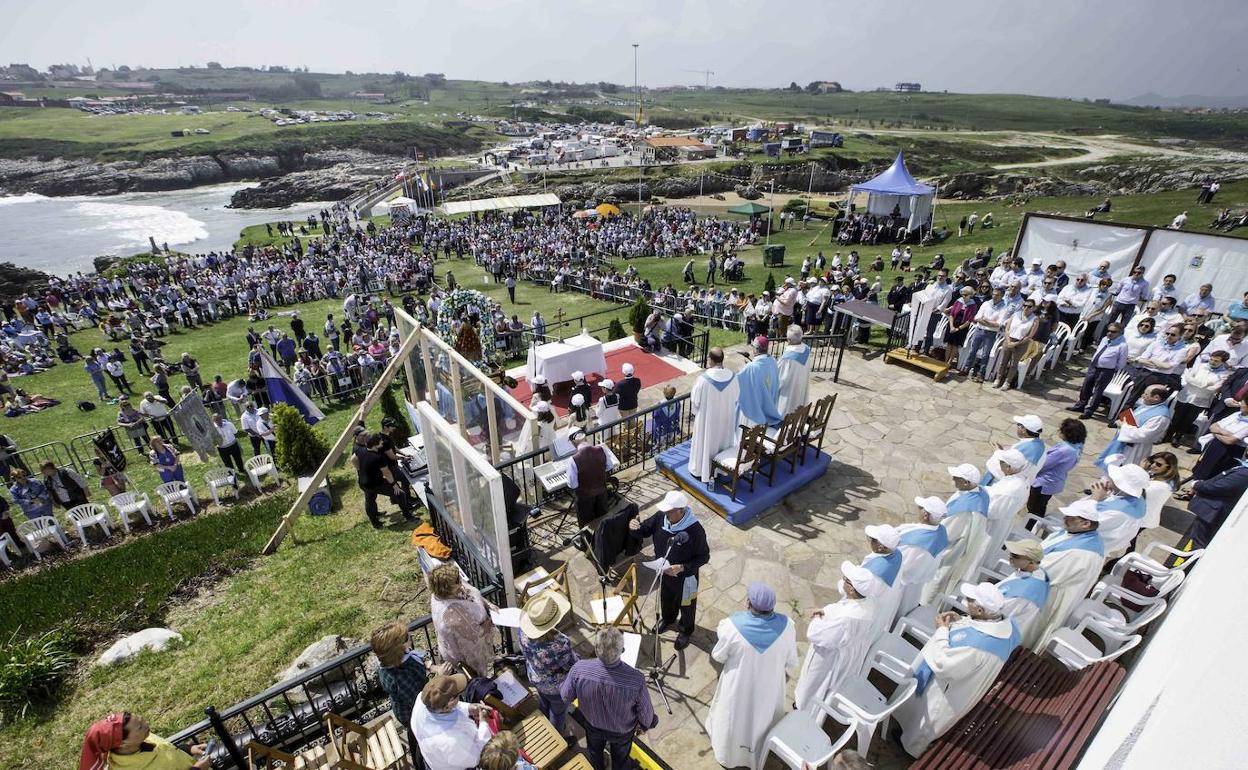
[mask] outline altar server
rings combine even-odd
[[[736,437],[736,415],[739,390],[736,374],[723,366],[724,352],[720,347],[714,347],[708,353],[709,368],[694,381],[690,398],[690,407],[694,416],[690,448],[689,471],[692,476],[704,482],[710,482],[713,478],[713,458],[720,452],[735,445]]]
[[[1035,622],[1047,602],[1050,589],[1048,577],[1040,565],[1044,555],[1041,544],[1035,540],[1024,539],[1007,542],[1005,546],[1010,564],[1014,571],[998,583],[997,587],[1005,598],[1002,610],[1004,616],[1014,621],[1022,638],[1022,644],[1029,647],[1035,642],[1039,631]]]
[[[1137,464],[1109,464],[1106,478],[1093,483],[1091,495],[1101,515],[1098,530],[1102,539],[1107,558],[1118,558],[1127,552],[1142,526],[1147,509],[1143,495],[1151,480],[1147,471]]]
[[[931,580],[938,565],[938,559],[949,543],[947,532],[941,523],[947,512],[944,501],[935,496],[914,498],[918,519],[918,523],[909,523],[898,527],[899,538],[898,549],[902,554],[903,562],[899,578],[901,583],[901,596],[895,617],[899,618],[919,606],[923,588]]]
[[[1076,604],[1085,598],[1100,576],[1105,554],[1104,544],[1097,527],[1102,515],[1093,499],[1084,499],[1059,509],[1064,518],[1065,529],[1055,532],[1042,542],[1044,557],[1040,563],[1050,581],[1050,595],[1036,622],[1039,629],[1031,649],[1041,651],[1055,632],[1065,624]]]
[[[987,489],[990,498],[985,543],[979,562],[980,566],[991,566],[1001,558],[1001,549],[1015,521],[1015,517],[1029,497],[1030,481],[1025,475],[1029,462],[1018,449],[1005,449],[995,453],[987,463],[997,479]]]
[[[779,395],[777,407],[779,414],[785,415],[809,402],[810,357],[811,349],[803,340],[803,334],[801,328],[795,325],[790,325],[786,333],[787,346],[778,363],[779,379]]]
[[[796,708],[815,714],[819,703],[847,677],[859,671],[870,647],[873,615],[877,605],[873,599],[885,587],[873,573],[848,561],[841,563],[842,579],[838,586],[842,599],[813,612],[807,632],[808,648],[795,690]]]
[[[897,549],[900,537],[897,529],[889,525],[868,525],[865,530],[871,552],[865,557],[860,566],[870,571],[880,579],[883,587],[876,599],[877,603],[870,640],[874,641],[889,630],[901,600],[901,586],[900,573],[903,561],[902,555]]]
[[[1019,451],[1028,463],[1021,471],[1026,478],[1029,486],[1043,466],[1047,451],[1046,447],[1040,436],[1043,431],[1043,421],[1033,413],[1026,415],[1017,415],[1012,418],[1018,440],[1011,448]],[[990,485],[996,480],[990,467],[982,482],[986,486]],[[1006,448],[1001,444],[996,444],[998,450]]]
[[[945,501],[946,515],[942,522],[949,540],[945,549],[941,552],[935,572],[921,596],[922,603],[932,603],[938,596],[953,593],[962,582],[974,580],[978,570],[982,551],[985,546],[987,516],[991,498],[981,483],[981,472],[973,465],[965,463],[947,469],[956,489],[955,493]]]

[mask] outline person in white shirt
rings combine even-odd
[[[1127,356],[1129,364],[1134,364],[1135,360],[1141,357],[1146,349],[1157,339],[1156,329],[1156,321],[1151,317],[1142,317],[1134,324],[1127,326],[1124,332],[1124,337],[1128,351]]]
[[[1174,274],[1168,274],[1163,277],[1161,285],[1154,290],[1152,297],[1153,300],[1158,301],[1167,296],[1177,298],[1178,292],[1176,285],[1177,276]]]
[[[1229,352],[1223,348],[1212,352],[1208,362],[1200,361],[1182,372],[1181,379],[1182,387],[1177,398],[1170,426],[1162,440],[1176,446],[1183,437],[1193,426],[1197,417],[1201,411],[1209,408],[1215,395],[1225,381],[1233,372],[1232,367],[1228,366]]]
[[[1180,376],[1186,367],[1187,344],[1182,340],[1183,326],[1174,325],[1167,328],[1164,337],[1153,341],[1133,363],[1134,369],[1130,370],[1133,376],[1133,390],[1128,396],[1126,403],[1130,404],[1142,396],[1148,387],[1155,384],[1163,384],[1171,391],[1177,391],[1181,386]]]
[[[1002,343],[1001,356],[995,388],[1014,389],[1016,381],[1016,373],[1020,363],[1029,350],[1031,342],[1037,332],[1038,320],[1035,310],[1037,304],[1030,298],[1023,302],[1022,309],[1012,315],[1006,323],[1004,331],[1005,338]]]
[[[794,701],[797,709],[813,713],[829,692],[835,691],[842,681],[858,672],[870,647],[874,613],[877,606],[873,598],[885,588],[872,572],[845,560],[841,565],[842,581],[837,585],[842,597],[839,601],[814,611],[806,634],[810,644],[802,665],[795,691]]]
[[[1164,297],[1156,302],[1157,310],[1155,317],[1159,328],[1164,329],[1174,325],[1182,325],[1184,320],[1183,313],[1177,309],[1177,300],[1173,297]]]
[[[1214,352],[1223,351],[1227,353],[1227,364],[1233,368],[1240,367],[1248,356],[1248,325],[1237,323],[1228,332],[1214,337],[1200,355],[1200,360],[1208,362]]]
[[[1080,319],[1090,298],[1095,290],[1089,285],[1086,273],[1081,273],[1075,276],[1075,280],[1069,283],[1059,291],[1056,303],[1060,321],[1068,324],[1073,329]]]
[[[231,422],[218,414],[213,414],[212,421],[217,434],[217,450],[222,463],[227,469],[232,468],[240,474],[246,474],[241,448],[237,440],[237,430]]]
[[[472,770],[477,767],[481,752],[493,735],[488,724],[490,709],[482,705],[460,703],[459,695],[465,685],[461,677],[436,676],[425,685],[413,709],[410,726],[419,746],[427,770]]]
[[[1176,215],[1169,226],[1169,229],[1176,230],[1182,229],[1185,225],[1188,217],[1185,210],[1178,215]]]

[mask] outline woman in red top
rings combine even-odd
[[[944,311],[949,320],[949,324],[944,336],[944,341],[946,349],[946,360],[952,368],[957,369],[961,346],[965,343],[968,333],[977,313],[977,305],[973,297],[974,290],[969,286],[964,286],[960,291],[960,297],[956,300]]]

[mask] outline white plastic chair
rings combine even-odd
[[[189,485],[181,481],[173,481],[162,484],[154,491],[163,502],[166,508],[168,516],[171,520],[176,518],[173,512],[173,505],[180,503],[185,504],[192,514],[197,513],[193,493]]]
[[[89,540],[85,531],[90,527],[97,526],[102,529],[106,538],[111,536],[111,522],[106,505],[87,503],[70,509],[67,513],[67,517],[76,529],[77,535],[85,549],[89,544]]]
[[[1107,399],[1109,403],[1108,408],[1109,419],[1116,420],[1123,407],[1123,403],[1130,392],[1132,387],[1132,383],[1128,374],[1123,370],[1119,370],[1111,378],[1110,382],[1102,394],[1102,398]],[[1084,405],[1090,411],[1094,411],[1098,405]]]
[[[1058,629],[1051,638],[1045,651],[1073,672],[1101,662],[1114,660],[1139,645],[1142,640],[1142,635],[1121,633],[1094,617],[1090,616],[1084,618],[1076,627]],[[1099,646],[1085,636],[1085,632],[1093,634],[1100,642]]]
[[[1075,605],[1067,622],[1067,626],[1074,627],[1086,617],[1091,617],[1120,632],[1129,634],[1137,632],[1161,616],[1168,606],[1166,600],[1155,597],[1147,597],[1151,601],[1139,602],[1136,595],[1118,586],[1098,586],[1091,597],[1082,600]],[[1124,604],[1123,599],[1142,606],[1143,610],[1134,610]],[[1114,604],[1107,603],[1116,600]]]
[[[872,668],[878,668],[877,655],[883,655],[884,665],[889,666],[889,672],[898,677],[911,676],[918,663],[922,644],[927,643],[925,638],[919,646],[909,641],[904,637],[907,632],[916,637],[921,633],[921,629],[917,629],[903,619],[896,630],[881,635],[872,646],[865,657],[859,672],[864,678]]]
[[[39,542],[54,542],[67,552],[70,548],[66,534],[56,519],[51,516],[44,516],[18,523],[17,527],[18,533],[37,560],[41,560],[39,549]]]
[[[204,478],[209,488],[210,494],[215,505],[221,505],[218,489],[228,489],[232,491],[233,497],[237,500],[239,496],[239,491],[236,477],[233,470],[228,468],[214,468],[205,473]]]
[[[20,558],[21,552],[17,544],[9,533],[0,533],[0,560],[6,568],[11,568],[12,564],[9,555],[10,550]]]
[[[140,514],[148,526],[152,526],[152,518],[155,514],[150,501],[150,497],[145,492],[126,492],[113,496],[110,500],[110,505],[116,510],[123,528],[128,534],[130,530],[130,517]]]
[[[1156,580],[1165,578],[1174,572],[1187,572],[1195,562],[1203,556],[1204,549],[1199,549],[1189,552],[1182,551],[1165,545],[1155,540],[1141,553],[1131,552],[1127,553],[1114,564],[1110,572],[1099,582],[1121,585],[1122,577],[1129,569],[1137,569],[1150,575]],[[1183,563],[1175,567],[1168,567],[1159,559],[1152,555],[1158,552],[1183,559]]]
[[[857,733],[858,723],[851,723],[834,742],[811,715],[803,711],[794,710],[787,713],[767,734],[757,756],[756,770],[763,768],[769,755],[773,754],[791,770],[803,770],[808,766],[818,769],[824,767]],[[828,706],[820,702],[820,708],[826,710]]]
[[[856,722],[857,750],[859,754],[866,755],[877,726],[886,732],[892,713],[914,695],[918,686],[913,674],[913,663],[909,664],[882,651],[876,651],[872,655],[868,672],[844,680],[828,698],[824,713],[839,723],[848,727]],[[868,674],[871,669],[897,685],[892,694],[887,697],[869,681]]]
[[[267,454],[260,454],[246,461],[245,466],[249,479],[258,492],[263,492],[263,476],[271,475],[275,483],[280,485],[280,478],[274,462],[272,456]]]
[[[985,373],[985,380],[991,381],[995,379],[999,366],[1001,355],[1001,349],[1003,344],[1004,336],[998,335],[991,348]]]
[[[1070,360],[1079,348],[1088,324],[1086,319],[1081,319],[1076,324],[1072,330],[1066,341],[1063,357],[1066,361]]]
[[[894,635],[904,638],[907,634],[925,644],[935,632],[936,620],[940,613],[953,609],[966,612],[966,607],[959,598],[949,595],[941,595],[935,602],[928,604],[921,604],[899,619]],[[996,577],[986,578],[991,582],[995,582],[1003,578],[982,567],[980,571],[981,581],[985,574]],[[887,653],[904,660],[903,656],[892,650],[881,647]],[[904,652],[904,648],[895,648]]]

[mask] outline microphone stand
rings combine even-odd
[[[673,651],[667,660],[661,663],[661,636],[659,632],[659,627],[662,621],[661,614],[661,601],[656,601],[654,606],[653,645],[652,665],[647,671],[647,680],[653,684],[662,697],[668,715],[674,714],[665,687],[665,679],[668,674],[668,670],[677,658],[677,652]],[[646,602],[655,591],[664,574],[662,571],[657,571],[652,579],[649,590],[643,600],[638,612],[639,618],[643,614]],[[680,533],[674,532],[662,561],[667,561]]]
[[[589,528],[583,528],[579,533],[568,541],[568,544],[574,544],[579,539],[585,548],[576,548],[586,555],[594,566],[599,576],[602,607],[602,618],[607,621],[607,586],[610,581],[607,570],[603,568],[593,551],[593,546],[586,538]]]

